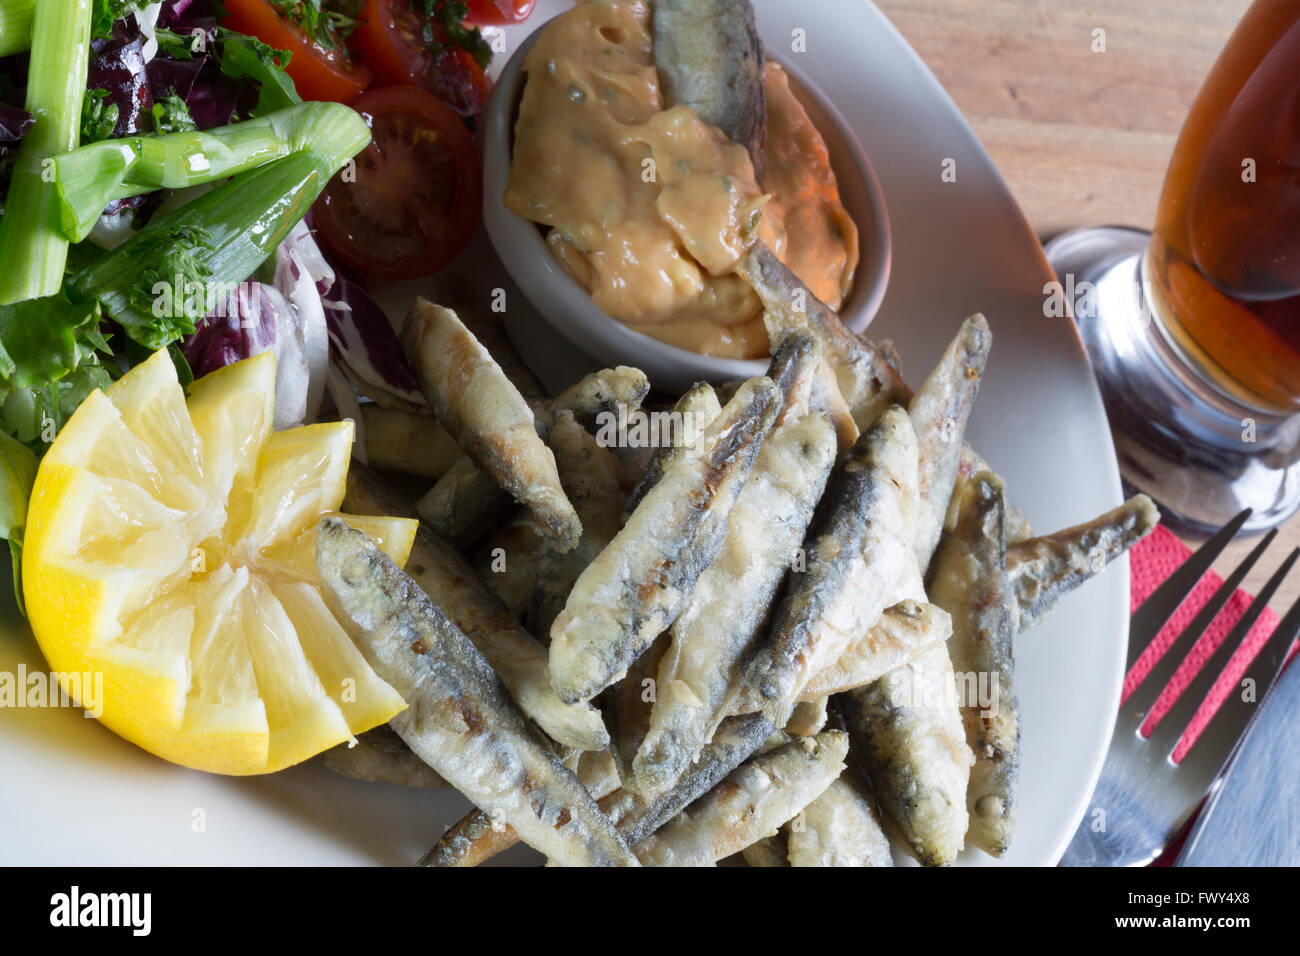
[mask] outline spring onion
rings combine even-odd
[[[61,286],[67,254],[67,241],[61,231],[57,191],[44,160],[78,146],[88,62],[92,0],[62,0],[40,3],[34,10],[26,108],[38,119],[36,125],[24,139],[17,154],[0,230],[0,304],[55,294]]]
[[[0,56],[6,56],[28,49],[31,39],[32,21],[36,0],[0,0]]]
[[[134,137],[96,142],[55,158],[55,179],[60,196],[62,232],[71,242],[86,238],[108,202],[166,188],[182,188],[222,179],[300,151],[316,151],[324,164],[338,168],[370,140],[365,122],[353,109],[334,103],[306,102],[247,121],[205,131],[187,131],[152,137]]]
[[[303,216],[329,179],[351,154],[338,153],[328,159],[319,152],[308,149],[240,174],[220,187],[163,216],[154,218],[145,228],[69,280],[68,289],[75,301],[98,300],[106,316],[116,321],[133,341],[156,350],[195,329],[195,321],[226,301],[240,283],[253,274]],[[367,140],[363,138],[352,150],[359,151]]]

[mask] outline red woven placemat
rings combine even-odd
[[[1144,734],[1149,734],[1248,609],[1254,597],[1242,590],[1237,590],[1194,646],[1162,692],[1143,727]],[[1246,668],[1280,622],[1275,611],[1265,609],[1225,668],[1190,723],[1173,755],[1180,761],[1228,694],[1235,692]],[[1130,552],[1131,584],[1131,610],[1135,610],[1192,552],[1163,524],[1133,547]],[[1127,700],[1147,673],[1222,584],[1222,578],[1211,570],[1206,574],[1126,675],[1121,699]],[[1194,818],[1154,866],[1171,865]],[[1257,695],[1262,698],[1265,688],[1256,688]],[[1292,658],[1300,645],[1291,648]]]
[[[1194,646],[1158,699],[1143,728],[1144,734],[1149,734],[1241,618],[1254,598],[1244,590],[1237,590]],[[1160,526],[1131,549],[1131,609],[1136,609],[1192,552],[1167,528]],[[1236,686],[1247,666],[1278,624],[1278,614],[1266,608],[1232,657],[1192,721],[1174,754],[1174,760],[1180,760],[1223,700]],[[1123,690],[1123,699],[1127,699],[1165,651],[1222,584],[1222,578],[1211,570],[1202,579],[1127,674]]]

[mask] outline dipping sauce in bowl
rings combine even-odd
[[[646,335],[684,349],[718,358],[756,359],[769,353],[759,300],[733,269],[752,242],[762,238],[821,300],[837,310],[850,293],[859,255],[857,228],[841,202],[826,146],[779,65],[769,61],[765,69],[767,132],[759,176],[748,152],[683,105],[665,110],[654,59],[650,5],[642,0],[601,0],[583,3],[548,23],[523,61],[526,79],[514,133],[514,148],[505,197],[505,207],[543,227],[551,253],[605,314]]]

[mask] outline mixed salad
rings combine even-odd
[[[517,22],[528,16],[535,0],[161,0],[0,0],[0,488],[0,534],[10,543],[17,575],[27,501],[40,457],[81,401],[160,349],[168,349],[182,382],[267,350],[276,353],[276,426],[312,421],[329,400],[343,416],[356,407],[357,393],[403,407],[424,402],[384,314],[369,297],[366,280],[417,277],[438,272],[464,248],[477,226],[482,181],[472,127],[491,87],[485,71],[493,51],[480,26]]]

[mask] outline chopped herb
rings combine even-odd
[[[341,42],[351,36],[357,25],[356,20],[337,11],[323,8],[321,0],[271,0],[271,4],[284,19],[297,26],[316,44],[326,50],[332,51],[341,48]]]
[[[480,68],[486,68],[492,57],[492,50],[478,28],[464,24],[470,14],[466,0],[410,0],[412,9],[424,17],[420,38],[429,52],[436,56],[445,52],[448,44],[463,49],[469,53]]]
[[[168,29],[156,26],[155,31],[159,55],[172,59],[183,60],[192,60],[193,54],[194,36],[178,34]]]
[[[232,78],[247,77],[260,84],[259,97],[251,115],[260,116],[301,102],[293,82],[285,70],[291,58],[290,52],[276,49],[254,38],[223,29],[218,29],[219,62],[223,74]]]
[[[80,141],[82,145],[112,138],[119,116],[119,106],[105,100],[110,95],[108,90],[101,88],[87,90],[83,99]]]
[[[151,111],[155,133],[159,135],[170,133],[196,130],[197,126],[190,114],[186,102],[173,93],[160,102],[154,104]]]
[[[129,16],[138,10],[141,5],[135,0],[95,0],[92,7],[91,34],[92,39],[106,39],[111,36],[114,23]]]
[[[193,331],[193,321],[202,317],[202,312],[169,316],[168,311],[156,308],[159,298],[159,286],[166,286],[171,294],[184,302],[187,283],[205,287],[206,281],[212,274],[211,268],[196,255],[196,249],[213,249],[206,230],[191,226],[177,226],[140,234],[136,237],[145,259],[158,264],[144,267],[127,294],[132,305],[159,318],[159,326],[163,331],[162,342],[169,342],[183,334]],[[169,318],[174,320],[174,325],[168,322]]]

